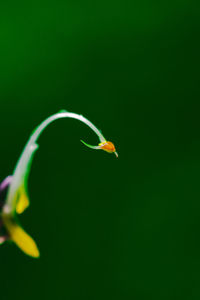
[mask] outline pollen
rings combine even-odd
[[[107,142],[100,143],[99,145],[101,149],[109,153],[114,153],[116,151],[115,147],[113,143],[109,141],[105,141]]]

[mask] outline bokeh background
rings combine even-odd
[[[92,144],[98,143],[96,137],[87,127],[76,121],[64,119],[53,124],[44,132],[39,141],[40,148],[34,159],[29,180],[29,192],[32,206],[19,218],[24,228],[36,239],[42,256],[38,261],[27,257],[14,245],[6,244],[0,247],[0,300],[21,299],[85,299],[89,300],[146,299],[200,299],[200,122],[199,53],[199,7],[189,0],[165,2],[161,1],[59,1],[36,0],[32,1],[0,1],[0,123],[1,133],[0,156],[0,179],[12,173],[15,164],[33,128],[51,114],[63,109],[83,114],[96,124],[107,138],[115,142],[120,159],[106,153],[86,149],[80,142],[80,138]]]

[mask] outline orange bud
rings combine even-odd
[[[105,141],[107,142],[103,142],[99,144],[99,149],[101,149],[109,153],[115,153],[116,157],[118,157],[118,155],[116,151],[116,149],[113,143],[109,141]]]

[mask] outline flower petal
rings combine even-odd
[[[3,215],[2,218],[3,218],[3,222],[8,232],[10,239],[26,254],[30,256],[35,258],[39,258],[40,254],[36,244],[34,240],[24,231],[22,227],[21,227],[15,222],[11,216],[7,215]]]
[[[19,189],[19,198],[16,206],[16,210],[17,214],[19,214],[23,213],[25,209],[29,206],[30,202],[29,204],[29,199],[24,187],[21,187],[20,191]]]

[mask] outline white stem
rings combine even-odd
[[[30,169],[30,167],[34,153],[37,150],[38,146],[36,143],[38,139],[43,131],[49,124],[58,119],[65,118],[71,118],[76,119],[84,123],[92,129],[96,133],[99,138],[100,142],[104,142],[106,141],[104,137],[100,131],[87,119],[81,115],[69,112],[63,111],[49,117],[38,126],[30,137],[18,161],[13,174],[12,181],[9,188],[5,206],[3,211],[7,214],[14,213],[16,204],[16,195],[19,187],[24,184],[25,185]]]

